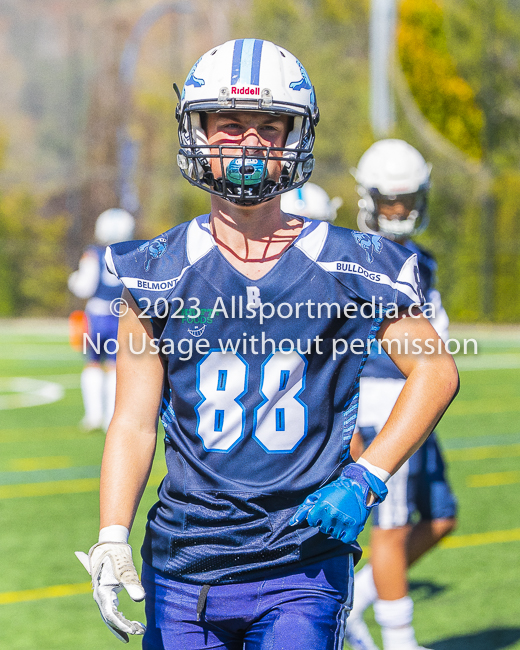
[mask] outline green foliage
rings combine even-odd
[[[420,148],[426,159],[433,163],[432,180],[432,189],[430,193],[430,223],[426,231],[417,239],[418,243],[433,253],[438,261],[437,285],[441,293],[444,305],[452,321],[473,322],[479,320],[481,308],[480,303],[480,258],[478,253],[480,246],[480,239],[478,226],[479,212],[478,200],[474,197],[475,189],[462,170],[427,151],[405,133],[404,137]],[[462,187],[466,189],[465,193],[460,192]]]
[[[491,3],[485,0],[403,0],[400,5],[399,58],[411,91],[424,116],[467,157],[480,158],[482,167],[462,165],[448,154],[429,150],[428,138],[415,131],[410,139],[433,163],[432,224],[423,238],[436,254],[439,262],[439,285],[452,319],[475,322],[481,319],[517,323],[520,312],[520,296],[516,290],[520,273],[520,233],[517,225],[520,197],[517,170],[520,164],[520,5],[502,0]],[[410,140],[405,117],[398,127]]]
[[[495,256],[494,292],[496,297],[495,302],[495,317],[497,321],[516,323],[520,322],[520,301],[518,287],[518,280],[520,276],[520,172],[511,169],[496,177],[493,189],[496,207]]]
[[[317,4],[316,8],[324,18],[338,23],[349,24],[363,22],[366,20],[369,2],[351,2],[348,0],[322,0]]]
[[[288,0],[285,2],[278,2],[278,0],[266,0],[261,3],[254,3],[253,14],[253,19],[255,23],[262,20],[265,16],[270,22],[270,28],[278,22],[281,35],[288,24],[283,21],[299,21],[301,9],[306,10],[305,4],[296,0]]]
[[[140,199],[145,209],[146,220],[142,235],[152,237],[171,228],[180,223],[210,210],[208,194],[188,184],[181,176],[176,163],[177,145],[177,123],[172,117],[175,113],[176,99],[172,92],[170,96],[163,96],[147,91],[136,93],[136,104],[140,113],[141,141],[140,168],[137,175]],[[162,79],[165,87],[171,86],[168,79]],[[172,148],[173,141],[176,145]]]
[[[485,116],[485,126],[482,136],[483,158],[495,168],[519,167],[520,161],[520,3],[503,0],[444,0],[445,30],[449,50],[457,63],[457,68],[474,90],[477,101]]]
[[[418,106],[426,117],[442,134],[462,151],[475,158],[481,158],[481,136],[484,120],[482,112],[475,100],[475,94],[471,87],[458,73],[452,56],[448,48],[444,27],[443,12],[439,3],[434,0],[403,0],[400,5],[399,14],[398,43],[399,61]]]
[[[69,270],[62,258],[64,242],[67,227],[65,217],[45,219],[39,215],[35,199],[26,190],[18,190],[0,195],[0,316],[37,315],[57,315],[65,313],[67,302],[66,280]]]
[[[513,289],[519,278],[518,181],[515,170],[520,167],[520,4],[506,0],[400,0],[399,59],[410,88],[425,118],[465,155],[479,161],[496,176],[491,187],[494,213],[477,177],[446,154],[435,150],[400,110],[394,135],[405,139],[418,148],[433,165],[431,201],[431,225],[419,241],[432,250],[439,262],[439,286],[452,320],[479,321],[483,316],[512,321],[520,314],[520,294]],[[321,117],[316,133],[316,166],[312,180],[343,200],[336,224],[356,228],[357,196],[350,171],[374,140],[368,117],[368,25],[370,0],[265,0],[233,4],[229,38],[266,38],[290,50],[303,61],[315,86]],[[173,64],[176,80],[183,79],[194,61],[170,55],[166,66],[160,50],[171,52],[159,38],[149,49],[155,53],[147,59],[143,48],[133,89],[130,131],[141,144],[136,177],[142,210],[139,236],[152,236],[209,209],[209,195],[189,185],[177,171],[177,125],[173,117],[176,101],[171,86]],[[0,314],[54,312],[63,308],[67,297],[63,256],[65,222],[39,219],[37,206],[28,192],[18,191],[0,198]],[[43,113],[35,133],[51,169],[65,161],[66,168],[83,145],[80,137],[71,145],[70,134],[78,130],[86,109],[86,85],[80,83],[93,61],[81,72],[78,59],[70,59],[73,82],[81,86],[81,92],[67,82],[66,67],[52,68],[43,63],[31,71],[35,76],[24,92],[24,111],[37,119],[40,99]],[[17,46],[20,55],[30,65],[28,34]],[[97,164],[81,170],[85,176],[106,174]],[[487,276],[494,295],[483,299],[481,290]],[[78,98],[65,120],[62,109],[73,96]],[[98,123],[97,127],[110,133],[110,125]],[[50,116],[60,114],[58,129]]]

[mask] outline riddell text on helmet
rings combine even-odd
[[[231,86],[231,95],[260,95],[260,86],[245,86],[241,87],[235,86]]]

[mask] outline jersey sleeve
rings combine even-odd
[[[426,295],[426,302],[431,304],[432,310],[432,316],[429,318],[430,322],[442,340],[446,342],[449,338],[449,318],[447,313],[442,304],[440,292],[436,289],[430,289]]]
[[[442,303],[440,292],[436,289],[437,263],[433,255],[428,251],[413,242],[409,242],[406,247],[418,254],[418,263],[422,290],[425,297],[425,313],[428,317],[430,322],[440,337],[446,342],[449,337],[448,326],[449,328],[449,317]]]
[[[182,251],[183,247],[178,245],[178,240],[182,233],[174,232],[176,228],[150,240],[146,240],[117,243],[107,247],[105,255],[105,259],[108,270],[118,278],[129,291],[141,311],[142,317],[159,318],[165,315],[168,305],[168,301],[176,285],[182,276],[184,261],[182,253],[176,255],[175,250]]]
[[[392,241],[382,237],[338,227],[330,226],[330,234],[317,259],[318,265],[332,275],[355,295],[359,302],[375,302],[376,306],[381,306],[384,312],[406,309],[413,305],[421,306],[425,301],[421,289],[417,255]]]

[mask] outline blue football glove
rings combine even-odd
[[[345,467],[341,475],[338,479],[309,495],[291,519],[290,524],[295,525],[307,520],[310,526],[317,527],[320,531],[346,543],[351,543],[355,541],[363,529],[372,508],[384,500],[388,492],[386,485],[380,479],[370,472],[363,465],[352,463]],[[376,497],[371,505],[367,505],[371,492]]]

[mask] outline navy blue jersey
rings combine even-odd
[[[403,245],[410,251],[417,255],[421,290],[426,302],[431,302],[435,304],[435,311],[443,310],[438,293],[435,288],[437,264],[433,256],[427,251],[411,240],[407,240]],[[363,377],[403,379],[404,375],[399,370],[384,350],[380,350],[379,346],[373,345],[369,356],[363,370]]]
[[[150,316],[166,366],[162,419],[165,429],[168,473],[160,486],[158,503],[151,509],[143,551],[145,561],[172,578],[201,585],[249,581],[292,563],[308,564],[350,552],[359,553],[359,547],[334,540],[304,523],[293,528],[287,523],[307,495],[337,477],[349,459],[349,446],[356,418],[359,377],[367,355],[368,341],[374,338],[388,309],[405,308],[420,301],[416,255],[388,240],[306,219],[301,233],[269,272],[255,281],[237,271],[221,254],[211,234],[207,214],[148,241],[115,244],[107,249],[107,264],[130,291],[142,311]]]
[[[95,298],[109,302],[119,297],[123,289],[121,282],[117,281],[112,274],[108,272],[105,261],[105,248],[100,246],[92,246],[86,252],[96,254],[99,265],[99,278],[97,286],[92,298]]]

